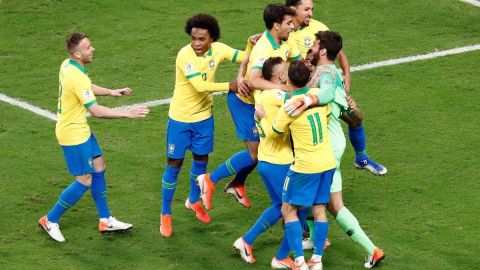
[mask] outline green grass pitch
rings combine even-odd
[[[153,107],[147,119],[110,121],[89,118],[90,124],[103,150],[106,161],[110,210],[119,218],[135,224],[133,232],[103,236],[97,232],[97,213],[89,193],[61,218],[61,229],[68,242],[59,245],[37,227],[37,220],[51,208],[60,193],[71,181],[54,133],[55,122],[0,101],[0,269],[268,269],[281,239],[282,228],[278,225],[258,238],[254,245],[257,262],[252,265],[245,264],[230,247],[237,238],[246,232],[270,201],[256,172],[248,178],[248,191],[254,208],[245,210],[218,189],[212,205],[212,224],[201,224],[182,206],[188,192],[189,154],[183,167],[173,204],[174,234],[171,239],[163,239],[158,231],[161,196],[161,177],[165,164],[165,132],[168,106]],[[479,70],[480,50],[433,59],[356,72],[352,73],[352,93],[365,116],[368,151],[371,157],[388,167],[389,173],[382,178],[354,169],[352,147],[348,145],[343,162],[344,200],[375,244],[384,249],[388,257],[380,269],[477,269],[479,264],[480,237],[478,233],[480,211],[479,154],[480,147]],[[222,30],[221,41],[237,48],[244,48],[248,35],[265,30],[261,15],[267,1],[186,1],[120,1],[0,0],[0,92],[51,111],[56,109],[59,65],[67,56],[64,47],[64,40],[68,32],[81,31],[88,33],[96,50],[93,63],[87,67],[94,83],[112,88],[130,86],[136,91],[130,98],[100,98],[100,103],[112,107],[168,98],[173,92],[175,55],[189,40],[183,29],[186,19],[199,11],[217,16]],[[343,35],[345,50],[352,66],[378,61],[480,44],[480,8],[455,0],[426,0],[330,1],[315,1],[315,17]],[[332,222],[329,238],[333,244],[324,255],[324,269],[363,269],[364,252]],[[215,149],[210,159],[210,170],[245,145],[236,139],[224,96],[216,96],[214,102],[216,126]],[[238,65],[225,64],[219,70],[217,81],[233,80]]]

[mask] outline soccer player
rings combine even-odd
[[[246,207],[252,207],[247,198],[244,186],[244,182],[247,175],[256,167],[259,141],[258,132],[255,126],[254,115],[254,99],[253,95],[244,97],[229,91],[227,99],[229,109],[235,125],[237,137],[245,142],[247,149],[236,153],[221,165],[208,174],[200,175],[197,180],[201,190],[201,194],[204,204],[207,209],[211,209],[211,202],[215,186],[220,180],[231,175],[237,174],[235,182],[227,184],[225,192],[234,194],[237,200]],[[269,81],[262,78],[262,67],[265,60],[271,57],[280,57],[284,60],[292,61],[301,58],[301,54],[293,43],[288,40],[289,35],[293,28],[293,19],[294,11],[284,5],[276,4],[269,4],[264,8],[263,18],[267,29],[258,41],[252,51],[249,57],[245,77],[252,89],[279,89],[284,90],[287,86]]]
[[[258,171],[263,181],[271,200],[271,206],[266,209],[247,233],[235,241],[233,246],[239,253],[242,259],[249,263],[255,263],[252,245],[256,238],[276,223],[281,217],[281,196],[283,184],[288,170],[293,160],[293,154],[291,149],[290,138],[287,134],[276,139],[266,138],[259,123],[257,123],[260,140],[258,152]],[[285,92],[281,90],[275,89],[273,90],[263,91],[255,97],[255,101],[256,105],[262,106],[265,112],[265,116],[272,123],[278,111],[283,104],[285,99]],[[263,78],[277,84],[287,84],[288,65],[281,57],[272,57],[267,59],[263,65],[262,72]],[[271,263],[273,269],[279,268],[292,267],[294,263],[288,256],[290,250],[287,242],[285,240]]]
[[[162,205],[160,231],[163,237],[170,237],[172,233],[172,219],[171,204],[176,187],[178,177],[187,149],[192,152],[193,160],[190,171],[190,192],[184,206],[193,211],[198,219],[206,224],[210,222],[210,217],[199,202],[199,188],[195,181],[198,175],[205,174],[209,155],[213,149],[214,121],[212,113],[213,96],[211,92],[220,91],[237,91],[236,81],[219,83],[214,82],[215,74],[220,63],[225,60],[236,62],[241,62],[245,57],[246,53],[232,48],[218,41],[220,37],[220,28],[216,19],[208,14],[198,14],[188,19],[185,26],[185,31],[191,38],[191,43],[183,47],[179,52],[176,59],[176,78],[174,94],[170,105],[167,132],[167,143],[166,147],[167,165],[162,178]],[[253,44],[249,39],[246,50],[250,50]]]
[[[330,201],[327,205],[327,208],[337,221],[344,232],[353,240],[362,246],[369,255],[368,259],[364,265],[367,268],[372,268],[384,259],[385,255],[383,251],[374,245],[362,229],[357,219],[344,205],[342,194],[342,180],[340,168],[341,159],[343,155],[346,145],[346,139],[341,126],[341,116],[344,114],[353,119],[361,117],[361,113],[356,106],[355,101],[349,96],[347,96],[343,86],[343,80],[341,72],[333,63],[337,52],[342,46],[342,38],[337,32],[331,31],[317,32],[314,45],[312,49],[312,64],[316,66],[316,70],[309,84],[310,87],[316,87],[322,85],[330,84],[329,92],[335,92],[335,99],[329,105],[331,110],[330,119],[328,125],[328,131],[336,162],[336,168],[330,192]],[[314,228],[310,228],[311,236],[315,237]]]
[[[284,110],[280,109],[272,126],[271,130],[264,130],[267,137],[275,137],[289,130],[293,141],[294,151],[294,162],[288,172],[284,183],[282,197],[282,214],[285,221],[285,234],[295,258],[295,269],[322,269],[322,260],[323,248],[328,230],[328,223],[324,205],[329,202],[329,196],[335,165],[332,148],[327,130],[327,117],[331,109],[327,106],[318,106],[310,109],[301,114],[296,118],[289,116]],[[297,212],[302,207],[311,207],[315,218],[315,246],[313,255],[307,266],[304,257],[302,246],[302,229]],[[307,85],[310,78],[310,71],[303,61],[295,61],[290,65],[288,73],[289,83],[296,89],[289,95],[293,98],[303,99],[310,89]],[[262,127],[269,125],[261,110],[257,110],[256,117],[262,120]],[[320,93],[328,87],[321,84]]]
[[[111,216],[106,199],[105,162],[102,156],[102,152],[87,122],[86,114],[88,110],[94,117],[107,118],[136,118],[145,117],[149,112],[148,108],[143,106],[134,107],[128,111],[121,111],[102,106],[97,103],[96,96],[106,95],[117,96],[130,95],[132,90],[127,88],[112,90],[92,84],[87,72],[86,64],[91,63],[95,49],[86,34],[80,33],[75,33],[68,36],[66,42],[70,57],[62,62],[59,73],[59,93],[57,114],[58,118],[56,126],[56,137],[63,150],[69,172],[74,178],[72,184],[65,189],[52,209],[44,216],[40,218],[39,224],[54,240],[64,243],[65,239],[60,230],[58,222],[63,213],[77,202],[89,188],[96,205],[100,219],[99,221],[98,230],[103,233],[115,231],[125,231],[133,228],[132,224],[122,222]]]
[[[295,40],[298,47],[304,57],[312,46],[315,39],[315,33],[322,31],[328,30],[328,27],[322,23],[313,19],[312,18],[314,6],[312,0],[286,0],[285,4],[295,10],[295,14],[293,22],[295,26],[295,30],[291,34],[291,38]],[[363,117],[352,119],[346,115],[341,117],[349,126],[349,135],[350,141],[355,151],[355,160],[354,165],[360,169],[366,169],[376,175],[383,175],[387,173],[386,167],[370,159],[366,150],[366,135],[364,127],[362,123]],[[350,89],[350,82],[351,80],[349,63],[346,55],[342,48],[337,57],[338,61],[343,72],[344,83],[346,92],[348,93]]]

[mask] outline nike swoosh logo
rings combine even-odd
[[[243,195],[242,197],[241,194],[237,192],[237,191],[234,187],[234,190],[237,195],[240,199],[243,199]]]
[[[46,225],[45,226],[45,230],[48,232],[50,232],[51,228]]]
[[[244,245],[244,250],[247,257],[251,256],[250,255],[247,250],[245,246]]]

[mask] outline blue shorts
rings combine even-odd
[[[175,159],[184,159],[187,148],[193,153],[199,155],[208,155],[213,151],[214,131],[214,119],[212,115],[210,118],[198,122],[188,123],[176,121],[170,118],[168,119],[167,130],[167,138],[166,153],[168,158]]]
[[[93,160],[97,157],[102,156],[101,150],[93,134],[92,133],[88,140],[84,143],[78,145],[66,146],[61,145],[67,165],[69,171],[72,176],[81,176],[86,174],[90,174],[94,173],[94,165]]]
[[[262,179],[269,195],[271,199],[272,205],[280,205],[282,202],[282,190],[286,175],[290,168],[290,164],[281,165],[279,164],[273,164],[268,162],[262,161],[258,161],[258,172]]]
[[[238,138],[244,141],[249,141],[258,142],[259,138],[258,131],[256,127],[254,118],[255,108],[254,104],[250,104],[243,102],[234,92],[229,92],[227,96],[227,102],[236,130],[236,134]]]
[[[283,187],[282,201],[297,206],[309,206],[321,204],[327,204],[329,201],[330,193],[330,189],[335,169],[333,169],[320,173],[311,174],[299,173],[289,170]]]

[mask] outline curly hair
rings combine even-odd
[[[215,17],[212,16],[207,14],[200,14],[202,13],[192,16],[194,17],[189,18],[185,26],[185,32],[189,35],[191,35],[191,32],[192,28],[197,28],[206,29],[209,33],[214,42],[218,40],[220,37],[220,28],[218,23]]]

